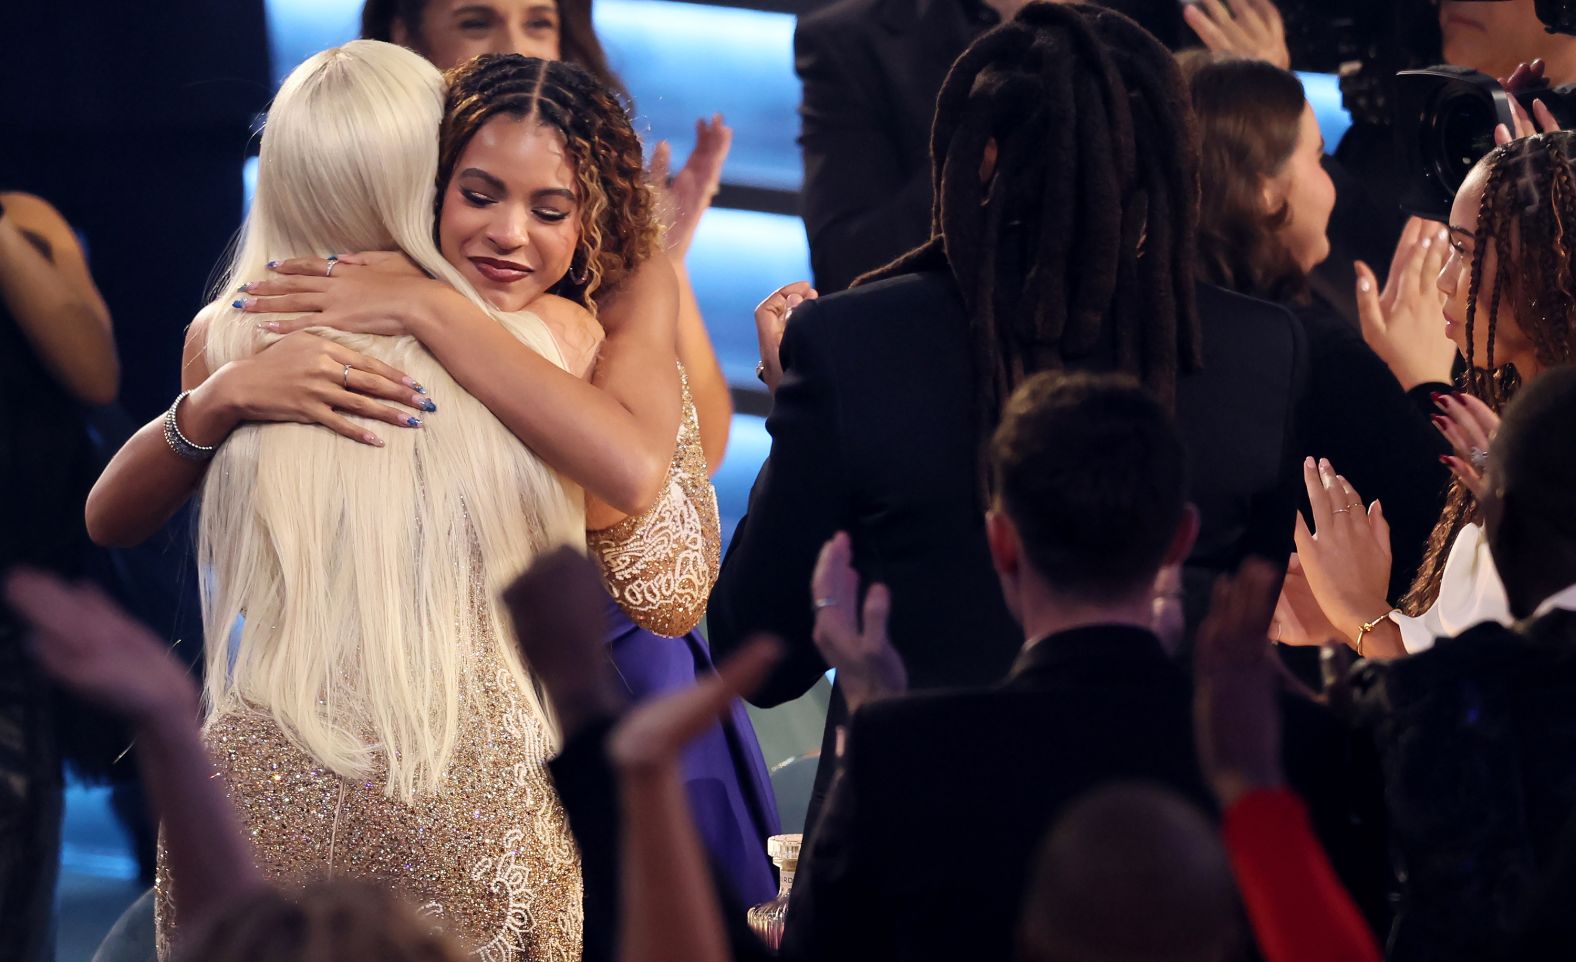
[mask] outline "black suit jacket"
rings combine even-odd
[[[1097,626],[1049,635],[1023,653],[1006,682],[992,690],[925,693],[873,703],[853,717],[843,770],[796,879],[781,956],[789,962],[870,962],[1010,958],[1015,926],[1039,840],[1069,800],[1110,780],[1143,779],[1174,788],[1209,811],[1213,806],[1197,769],[1192,738],[1189,684],[1149,631],[1125,626]]]
[[[1007,673],[1022,639],[1006,608],[986,548],[976,469],[979,444],[966,313],[949,273],[897,277],[799,306],[790,320],[780,351],[785,373],[766,424],[774,442],[726,556],[707,612],[710,640],[720,657],[759,629],[776,633],[789,647],[785,660],[754,701],[767,707],[801,695],[827,670],[811,639],[810,575],[820,547],[839,529],[852,534],[856,565],[865,579],[884,582],[893,590],[889,634],[907,664],[912,688],[992,684]],[[1179,422],[1192,460],[1191,495],[1202,514],[1202,531],[1185,576],[1191,599],[1202,603],[1214,574],[1233,569],[1247,552],[1282,561],[1289,553],[1295,494],[1302,480],[1288,432],[1301,364],[1300,327],[1284,309],[1208,287],[1199,288],[1206,368],[1183,379],[1178,395]]]
[[[799,20],[794,36],[795,68],[802,82],[801,135],[804,175],[801,197],[816,285],[823,294],[844,289],[857,276],[917,247],[929,237],[931,205],[929,138],[937,96],[950,65],[979,33],[1000,21],[996,14],[977,0],[841,0]]]

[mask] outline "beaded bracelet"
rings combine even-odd
[[[205,446],[197,444],[188,439],[180,430],[177,421],[177,409],[191,391],[182,391],[167,410],[164,416],[163,434],[168,445],[175,454],[183,459],[191,461],[205,461],[212,458],[218,446]]]

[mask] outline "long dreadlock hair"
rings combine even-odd
[[[855,285],[911,272],[951,270],[968,312],[973,342],[979,436],[988,440],[1012,391],[1030,374],[1075,363],[1108,364],[1137,377],[1170,407],[1179,374],[1199,366],[1201,350],[1194,291],[1198,148],[1179,68],[1167,49],[1126,16],[1099,7],[1032,2],[1013,19],[979,37],[953,65],[940,91],[931,140],[933,195],[931,237],[923,246],[856,280]],[[994,174],[983,183],[980,174],[989,143],[996,151]],[[981,442],[981,492],[989,490]]]
[[[1479,211],[1466,308],[1467,371],[1461,387],[1497,412],[1504,408],[1521,384],[1523,374],[1509,364],[1496,364],[1495,343],[1501,305],[1507,305],[1519,330],[1531,342],[1537,360],[1544,368],[1571,362],[1576,356],[1573,320],[1576,315],[1576,161],[1576,133],[1561,131],[1527,137],[1496,148],[1481,162],[1488,171]],[[1463,526],[1477,514],[1477,504],[1465,485],[1454,479],[1443,511],[1429,539],[1417,577],[1400,607],[1409,614],[1419,615],[1436,601],[1450,548]],[[1486,358],[1475,357],[1479,307],[1486,291]],[[1486,260],[1490,244],[1496,252],[1496,269],[1485,287]]]

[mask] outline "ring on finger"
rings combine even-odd
[[[1473,468],[1479,472],[1483,472],[1486,468],[1488,454],[1487,450],[1477,447],[1473,447],[1470,452],[1468,460]]]
[[[1350,505],[1333,509],[1331,514],[1342,514],[1349,513],[1351,509]]]
[[[325,277],[331,277],[333,269],[337,266],[338,260],[337,255],[329,255],[327,258],[327,263],[325,271]]]
[[[352,365],[348,363],[343,365],[342,378],[342,386],[347,390],[349,390],[348,383],[348,376],[352,369]]]
[[[818,598],[813,601],[813,610],[818,611],[828,608],[837,607],[837,600],[833,598]]]

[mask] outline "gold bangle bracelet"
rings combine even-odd
[[[1389,619],[1391,615],[1400,609],[1392,608],[1373,620],[1359,626],[1355,639],[1355,651],[1358,657],[1366,657],[1363,648],[1366,635],[1373,631],[1380,625]]]

